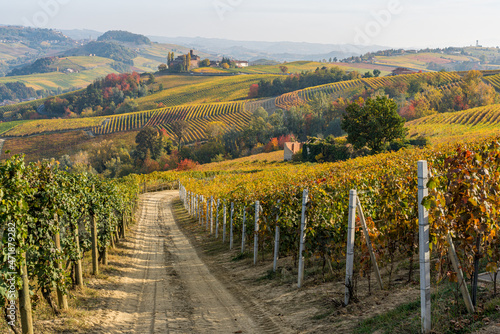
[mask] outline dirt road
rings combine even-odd
[[[102,314],[100,326],[105,333],[252,333],[279,332],[278,328],[272,322],[262,318],[262,314],[255,314],[259,307],[249,307],[234,295],[234,285],[230,292],[221,281],[217,279],[199,257],[187,238],[175,223],[172,211],[172,202],[179,194],[175,191],[146,194],[142,199],[143,209],[136,230],[126,246],[130,248],[130,262],[123,270],[123,274],[117,285],[118,289],[113,291],[105,314]]]

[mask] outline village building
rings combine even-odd
[[[189,66],[190,69],[194,68],[198,68],[201,61],[201,57],[197,55],[195,55],[193,49],[192,51],[191,49],[189,54],[191,58]],[[179,66],[183,66],[184,64],[184,57],[188,55],[180,55],[172,61],[170,62],[169,67],[171,68],[175,68]]]

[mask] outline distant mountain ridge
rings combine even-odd
[[[312,60],[318,60],[334,58],[342,59],[347,57],[356,56],[369,52],[373,52],[390,48],[383,46],[376,45],[364,46],[360,46],[348,44],[326,44],[302,42],[289,42],[285,41],[275,42],[251,41],[239,41],[214,38],[192,37],[172,37],[148,36],[153,42],[179,44],[195,48],[210,53],[238,58],[246,59],[251,61],[264,58],[279,61]]]
[[[58,30],[60,31],[66,36],[67,36],[72,39],[77,40],[89,40],[87,39],[96,40],[104,33],[98,31],[86,29],[72,29],[70,30]]]

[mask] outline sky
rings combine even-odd
[[[355,44],[410,48],[423,47],[465,46],[475,44],[476,40],[484,46],[500,46],[500,19],[500,1],[480,0],[419,0],[358,0],[354,1],[318,0],[140,0],[0,0],[0,24],[30,26],[61,29],[90,29],[104,32],[110,30],[125,30],[146,35],[174,37],[204,37],[256,41],[285,41],[333,44]]]

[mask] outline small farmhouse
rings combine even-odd
[[[235,66],[239,68],[247,67],[249,66],[249,62],[247,61],[242,61],[236,60],[235,62]]]
[[[303,146],[303,144],[298,142],[286,142],[284,146],[284,161],[291,161],[294,154],[298,153],[302,148]]]

